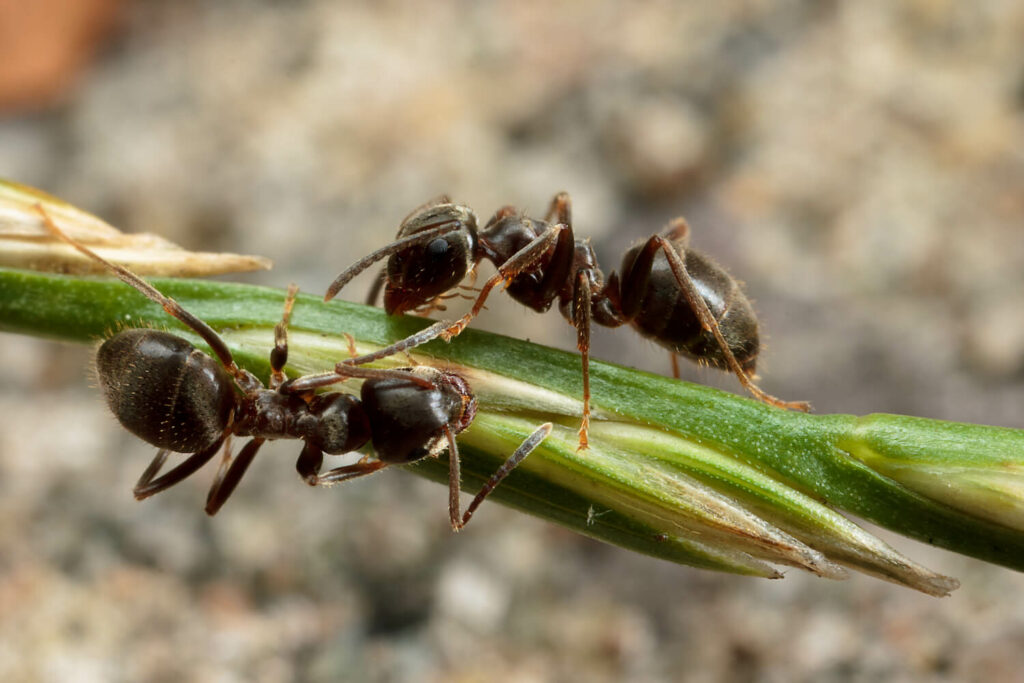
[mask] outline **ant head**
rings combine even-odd
[[[409,237],[445,226],[457,226],[454,230],[420,243],[414,244],[391,255],[386,266],[385,308],[389,314],[399,314],[424,306],[461,283],[476,262],[477,238],[477,222],[475,214],[467,207],[450,203],[443,203],[424,207],[416,211],[403,222],[398,237]]]
[[[439,453],[447,446],[446,429],[454,436],[468,427],[476,413],[477,403],[467,384],[461,377],[423,365],[410,371],[434,385],[426,388],[419,382],[392,377],[366,380],[361,387],[361,399],[370,423],[374,450],[379,460],[391,464],[405,464]]]
[[[478,408],[478,403],[467,382],[463,377],[457,374],[438,371],[432,368],[422,368],[428,372],[435,373],[434,379],[439,385],[441,389],[459,397],[460,401],[458,409],[452,412],[450,424],[453,434],[456,435],[463,431],[471,425]]]

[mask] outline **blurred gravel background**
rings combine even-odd
[[[15,78],[19,41],[0,41],[0,176],[40,187],[127,229],[160,233],[191,248],[267,254],[277,266],[245,280],[321,292],[339,269],[389,240],[408,210],[442,191],[476,208],[483,219],[506,202],[540,214],[558,189],[573,194],[577,232],[592,237],[606,271],[616,267],[623,249],[679,214],[690,219],[695,243],[744,280],[769,338],[760,368],[765,389],[785,398],[811,400],[819,412],[889,412],[1024,427],[1024,4],[1002,1],[627,3],[604,1],[379,2],[93,1],[90,15],[70,22],[69,2],[49,0],[61,13],[19,12],[20,3],[0,0],[0,36],[21,38],[28,66],[59,64],[36,91]],[[208,477],[202,475],[141,505],[129,493],[152,450],[120,429],[87,379],[91,350],[0,336],[0,679],[7,681],[564,681],[1019,680],[1024,662],[1024,577],[889,535],[908,555],[964,582],[951,599],[936,600],[862,576],[840,584],[794,574],[775,582],[715,575],[629,554],[492,505],[458,538],[448,532],[444,489],[399,472],[324,492],[308,490],[293,474],[294,442],[266,449],[229,506],[213,521],[201,512]],[[574,333],[556,313],[541,317],[496,296],[479,326],[569,348]],[[595,356],[667,373],[665,352],[624,329],[596,331]],[[733,377],[686,366],[686,378],[740,391]],[[361,301],[368,277],[343,294]]]

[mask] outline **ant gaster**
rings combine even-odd
[[[786,402],[764,392],[752,381],[760,346],[756,315],[736,280],[706,256],[688,247],[689,227],[683,218],[674,219],[664,231],[629,249],[624,256],[620,274],[613,271],[605,281],[589,241],[574,238],[570,199],[566,192],[555,196],[543,221],[531,219],[510,206],[503,207],[479,230],[474,211],[443,196],[416,209],[402,222],[396,241],[359,260],[335,279],[324,298],[331,300],[345,284],[372,264],[388,256],[387,264],[370,291],[369,303],[373,304],[383,284],[385,309],[390,314],[432,308],[480,262],[489,259],[498,271],[484,283],[469,313],[457,321],[438,323],[409,338],[419,344],[438,336],[449,339],[459,334],[482,309],[491,290],[504,283],[511,298],[543,313],[557,300],[561,314],[577,329],[577,346],[582,356],[583,410],[579,446],[586,449],[590,413],[589,364],[590,330],[593,322],[610,328],[627,324],[670,351],[674,373],[678,377],[677,355],[733,372],[752,395],[769,405],[804,411],[811,409],[806,402]]]
[[[223,455],[206,503],[206,513],[214,515],[234,490],[265,440],[291,438],[305,441],[295,468],[310,486],[336,484],[398,464],[407,464],[449,450],[449,514],[454,531],[464,527],[487,495],[550,433],[551,423],[536,429],[487,481],[462,514],[459,501],[460,468],[455,436],[471,424],[478,406],[466,381],[459,375],[426,366],[388,370],[357,367],[388,354],[380,352],[339,362],[334,371],[288,379],[283,371],[288,356],[287,329],[297,290],[294,285],[288,290],[281,322],[276,325],[269,388],[235,362],[226,344],[211,327],[125,267],[110,263],[63,233],[41,205],[36,206],[50,231],[104,266],[190,328],[208,344],[216,360],[173,333],[150,329],[125,329],[108,338],[99,348],[97,359],[98,378],[113,413],[127,430],[160,449],[133,489],[139,501],[183,481],[223,450]],[[375,458],[363,457],[359,462],[322,472],[323,455],[353,452],[371,442]],[[316,392],[350,378],[364,378],[359,399],[343,392]],[[189,453],[182,463],[160,475],[169,452]],[[228,441],[231,436],[251,437],[235,458],[231,457]]]

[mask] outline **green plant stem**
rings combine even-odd
[[[419,361],[451,366],[468,377],[482,405],[479,419],[461,438],[468,489],[476,486],[541,420],[559,423],[554,435],[496,491],[495,498],[606,541],[685,564],[762,576],[778,576],[765,562],[794,564],[829,577],[843,574],[833,560],[937,595],[949,592],[952,582],[916,566],[831,510],[832,506],[923,541],[1019,570],[1024,568],[1024,537],[1019,509],[1019,482],[1024,446],[1023,431],[888,415],[817,415],[782,411],[747,398],[598,361],[591,362],[595,446],[583,454],[574,451],[581,392],[579,356],[471,329],[451,343],[433,342],[415,350]],[[94,341],[120,326],[147,325],[183,329],[160,309],[118,281],[0,270],[0,330],[80,342]],[[283,291],[207,281],[153,280],[155,286],[220,331],[242,365],[265,377],[273,326],[281,316]],[[347,355],[343,331],[353,335],[362,350],[382,346],[424,327],[428,320],[386,316],[379,309],[299,295],[290,327],[292,373],[323,371]],[[943,478],[957,468],[984,484],[957,491]],[[435,479],[445,477],[446,463],[437,461],[410,468]],[[998,487],[982,475],[994,471],[1006,476]],[[985,498],[997,487],[999,498]]]

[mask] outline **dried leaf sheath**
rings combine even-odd
[[[101,256],[118,262],[143,275],[190,277],[268,269],[273,265],[267,258],[226,253],[190,252],[159,236],[146,233],[123,233],[96,217],[39,190],[0,179],[0,266],[24,268],[49,272],[78,273],[104,273],[103,269],[68,245],[55,240],[44,228],[35,204],[42,203],[72,238],[96,250]]]

